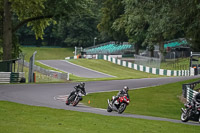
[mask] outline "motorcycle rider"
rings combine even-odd
[[[75,90],[71,92],[69,96],[68,95],[68,100],[74,93],[75,95],[75,91],[76,92],[82,91],[80,92],[83,93],[85,96],[86,94],[85,87],[85,83],[84,82],[80,82],[80,84],[77,84],[74,88]]]
[[[129,94],[128,93],[129,87],[128,86],[124,86],[124,88],[120,91],[119,91],[117,95],[114,99],[113,98],[112,105],[114,105],[114,102],[120,97],[124,96],[125,94],[129,99]]]
[[[196,104],[200,104],[200,92],[198,92],[194,97],[192,103],[192,107],[195,111],[196,110],[195,106]]]

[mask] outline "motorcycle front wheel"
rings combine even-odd
[[[73,103],[72,105],[75,106],[79,103],[80,99],[78,98],[76,98]]]
[[[118,109],[118,113],[120,114],[124,112],[125,110],[127,105],[125,103],[121,103]]]
[[[109,104],[108,103],[107,112],[112,112],[112,110]]]
[[[189,119],[189,117],[187,113],[182,112],[181,117],[181,121],[183,122],[187,122]]]
[[[200,122],[200,115],[199,117],[199,124]]]

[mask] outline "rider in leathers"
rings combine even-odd
[[[68,99],[74,94],[76,93],[74,92],[78,92],[81,91],[82,94],[86,95],[86,92],[84,86],[85,88],[85,83],[81,82],[81,83],[76,85],[74,88],[75,90],[71,92],[69,96],[68,95]]]
[[[129,90],[128,86],[124,86],[124,88],[120,91],[118,92],[117,96],[113,99],[112,104],[113,105],[116,100],[120,97],[121,97],[125,95],[129,98],[128,90]]]
[[[200,104],[200,92],[198,92],[194,97],[192,102],[192,106],[195,111],[196,109],[195,105],[198,104]]]

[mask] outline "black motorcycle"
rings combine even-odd
[[[75,106],[82,100],[82,96],[85,95],[86,95],[86,93],[80,90],[77,90],[71,93],[74,93],[69,97],[68,97],[66,101],[66,105],[68,105],[73,104],[71,105]]]
[[[181,120],[182,122],[186,122],[190,120],[194,121],[198,121],[200,124],[200,103],[196,103],[193,108],[192,103],[189,103],[189,102],[185,104],[184,103],[185,109],[183,108],[181,109],[182,113],[181,116]]]

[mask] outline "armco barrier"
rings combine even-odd
[[[56,71],[45,69],[39,66],[34,65],[34,71],[36,71],[44,75],[59,79],[69,80],[69,73],[63,73]],[[25,61],[24,62],[24,66],[29,67],[29,63]]]
[[[198,81],[194,82],[185,84],[182,85],[182,96],[187,99],[187,102],[191,102],[191,101],[198,92],[193,89],[200,83],[200,81]]]
[[[0,83],[10,83],[10,76],[11,72],[0,72]]]
[[[186,95],[187,102],[191,102],[194,97],[198,92],[194,90],[190,89],[192,88],[187,87],[187,92],[186,90],[187,94],[187,97]]]
[[[0,72],[0,83],[19,83],[22,77],[24,77],[24,72],[15,73],[11,72]]]
[[[104,55],[103,58],[104,60],[109,61],[116,64],[126,67],[141,71],[149,73],[161,75],[172,76],[190,76],[190,71],[188,70],[167,70],[163,69],[153,68],[147,66],[137,65],[139,64],[134,64],[130,62],[126,61],[121,61],[123,60],[117,59],[115,56],[115,58],[108,55]]]
[[[197,86],[200,82],[200,80],[195,82],[183,84],[182,87],[182,94],[185,99],[187,96],[187,90],[189,89],[194,90],[195,86]]]

